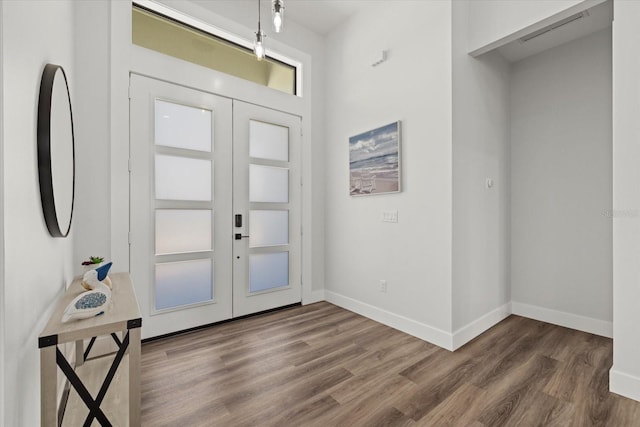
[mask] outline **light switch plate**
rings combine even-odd
[[[398,212],[397,210],[393,210],[391,211],[382,211],[381,214],[381,221],[384,222],[397,223],[398,221]]]

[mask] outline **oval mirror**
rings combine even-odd
[[[75,183],[75,154],[72,110],[66,75],[62,67],[54,64],[47,64],[43,72],[39,94],[37,134],[39,183],[42,206],[46,225],[51,236],[56,237],[66,237],[70,231],[73,214]]]

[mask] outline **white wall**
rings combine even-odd
[[[5,385],[4,376],[5,366],[4,362],[5,350],[5,330],[6,326],[5,315],[5,305],[4,286],[5,268],[4,247],[5,243],[4,236],[4,163],[3,159],[5,158],[3,139],[4,139],[4,127],[3,123],[4,117],[3,111],[4,99],[4,91],[3,68],[4,59],[3,52],[4,35],[3,26],[0,26],[0,214],[0,311],[0,426],[4,421],[4,393]],[[3,23],[3,2],[0,2],[0,23]]]
[[[470,2],[469,38],[469,52],[491,44],[523,29],[564,11],[577,6],[581,3],[588,4],[600,2],[591,0],[555,0],[551,1],[529,0],[476,0]]]
[[[508,315],[508,307],[504,307],[510,300],[509,261],[509,64],[497,51],[474,59],[468,55],[468,37],[469,5],[476,2],[454,1],[453,6],[453,276],[453,330],[472,338]],[[493,179],[495,185],[489,189],[485,185],[487,177]]]
[[[637,48],[640,44],[640,2],[616,1],[614,5],[613,43],[613,175],[614,190],[613,197],[613,250],[614,352],[614,359],[610,377],[610,387],[612,391],[640,401],[640,334],[637,329],[640,324],[640,288],[638,281],[640,274],[640,264],[637,257],[640,252],[640,156],[640,128],[638,124],[640,116],[640,79],[640,52]]]
[[[386,3],[371,1],[364,10],[336,28],[326,39],[326,139],[325,146],[326,218],[325,250],[327,299],[449,348],[447,337],[451,329],[451,8],[450,2],[426,2],[396,1],[391,9]],[[398,194],[357,197],[349,197],[349,137],[397,120],[402,120],[402,192]],[[398,210],[399,223],[384,223],[380,221],[381,210]],[[388,49],[388,60],[375,68],[370,65],[375,52]],[[388,293],[378,292],[379,279],[388,281]]]
[[[74,218],[74,251],[73,264],[76,275],[81,273],[81,262],[91,256],[103,256],[111,260],[110,188],[110,152],[109,99],[110,95],[109,68],[109,21],[110,5],[108,0],[83,0],[75,2],[75,33],[83,36],[75,37],[75,82],[76,97],[74,108],[77,165],[76,172],[76,214]],[[118,271],[128,271],[128,263],[123,269],[121,265]]]
[[[43,218],[39,194],[36,153],[36,122],[38,93],[43,66],[49,62],[64,65],[69,80],[73,103],[75,93],[73,61],[73,1],[29,1],[25,2],[3,2],[2,20],[3,42],[3,93],[5,108],[3,114],[4,166],[4,192],[5,272],[4,317],[5,331],[4,426],[35,426],[39,424],[39,356],[37,338],[52,310],[53,305],[72,277],[72,238],[56,239],[49,237]]]
[[[611,34],[608,29],[560,46],[513,64],[511,78],[511,277],[513,308],[516,313],[536,317],[536,313],[552,316],[546,320],[561,324],[561,319],[578,323],[565,325],[611,337],[612,307],[612,225],[607,213],[612,207]]]

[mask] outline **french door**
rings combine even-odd
[[[234,141],[233,145],[234,169],[233,189],[234,225],[233,316],[241,316],[301,301],[300,241],[301,237],[300,193],[301,187],[299,164],[300,152],[300,118],[250,104],[234,101],[233,113]]]
[[[144,318],[142,332],[143,338],[153,337],[301,301],[300,262],[300,119],[295,116],[137,75],[131,75],[130,128],[131,211],[130,218],[130,270]]]

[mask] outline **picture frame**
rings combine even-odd
[[[380,194],[401,193],[401,121],[397,121],[356,135],[349,138],[349,192],[351,196],[382,195]]]

